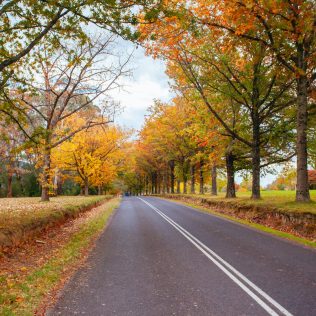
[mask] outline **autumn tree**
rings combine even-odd
[[[73,38],[80,39],[81,43],[91,40],[85,30],[89,24],[93,24],[99,27],[128,39],[135,39],[136,35],[132,27],[137,21],[137,16],[140,9],[149,17],[156,11],[160,1],[150,0],[113,1],[105,0],[97,0],[93,1],[85,0],[40,1],[26,0],[9,0],[0,2],[0,25],[1,37],[0,60],[0,91],[2,92],[6,84],[11,84],[12,80],[23,79],[18,72],[23,68],[31,53],[37,45],[45,43],[50,49],[58,49],[62,40]]]
[[[177,19],[173,18],[169,20],[161,21],[156,25],[142,28],[146,38],[151,35],[155,39],[149,42],[149,52],[166,58],[169,63],[169,75],[177,81],[177,88],[183,91],[190,89],[198,92],[204,104],[224,128],[229,136],[234,140],[242,143],[250,149],[253,171],[253,182],[252,197],[256,199],[260,198],[260,168],[269,164],[283,161],[293,157],[291,151],[287,153],[287,144],[290,140],[291,134],[291,117],[286,115],[286,109],[291,108],[294,102],[291,89],[294,79],[288,79],[288,71],[283,69],[269,56],[261,43],[243,42],[222,31],[214,34],[207,29],[199,30],[181,29],[182,25]],[[265,162],[260,162],[264,156]]]
[[[187,188],[188,168],[190,164],[189,158],[193,156],[197,149],[193,139],[189,137],[190,129],[190,119],[188,109],[184,105],[185,100],[180,98],[175,98],[171,104],[164,104],[157,101],[155,105],[151,109],[151,115],[147,118],[144,126],[140,133],[140,140],[141,144],[147,152],[151,152],[156,162],[159,161],[162,168],[161,172],[163,176],[163,183],[166,188],[167,173],[163,173],[163,166],[168,166],[170,171],[170,187],[171,193],[174,193],[175,183],[175,170],[178,174],[178,181],[182,180],[184,184],[184,191],[186,192]]]
[[[226,46],[230,47],[239,41],[241,46],[252,44],[259,44],[272,61],[279,64],[285,71],[289,72],[289,79],[295,81],[296,113],[296,144],[297,166],[297,178],[296,201],[310,201],[307,171],[307,135],[308,113],[308,96],[312,91],[316,77],[315,68],[315,42],[316,38],[315,25],[315,6],[313,0],[303,1],[298,0],[290,1],[231,1],[198,0],[189,2],[183,1],[164,1],[165,7],[171,12],[163,22],[169,24],[168,35],[169,39],[176,36],[195,38],[204,32],[211,35],[210,39],[219,44],[224,40]],[[160,28],[162,20],[158,18],[154,21]],[[157,38],[156,30],[152,33],[151,38]]]
[[[16,89],[17,98],[12,101],[25,113],[39,135],[37,139],[37,145],[41,147],[42,157],[42,200],[48,200],[50,177],[51,150],[79,132],[97,125],[105,125],[112,120],[117,107],[107,96],[110,91],[118,87],[118,79],[128,73],[126,67],[129,57],[122,61],[120,57],[113,54],[114,37],[108,37],[104,39],[97,38],[94,42],[77,46],[76,42],[68,42],[57,52],[47,51],[44,46],[42,50],[38,50],[35,61],[38,67],[37,80],[28,84],[28,90],[23,86]],[[74,129],[66,125],[66,120],[73,115],[80,114],[87,116],[82,125],[78,126]],[[96,112],[100,112],[97,121]]]
[[[73,176],[76,182],[80,183],[83,188],[85,196],[89,194],[89,187],[93,186],[98,188],[100,194],[103,186],[111,182],[116,177],[120,167],[120,162],[123,157],[123,146],[128,134],[112,125],[105,126],[101,123],[100,125],[83,130],[71,137],[53,150],[52,161],[54,167]],[[72,125],[82,126],[84,123],[80,121],[85,120],[76,115],[73,119]]]

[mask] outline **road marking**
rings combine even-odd
[[[222,258],[218,255],[185,229],[157,208],[142,198],[138,198],[150,207],[171,225],[177,230],[187,239],[209,259],[232,280],[240,287],[251,297],[270,315],[277,316],[279,314],[264,302],[258,295],[258,294],[272,305],[277,309],[284,315],[289,316],[294,316],[266,293],[247,278]],[[258,293],[254,293],[253,290]],[[243,281],[244,283],[240,282]]]

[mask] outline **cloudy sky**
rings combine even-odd
[[[140,129],[143,123],[147,108],[152,105],[155,99],[159,99],[163,101],[168,101],[173,97],[168,84],[168,78],[165,73],[165,67],[163,62],[159,60],[154,60],[151,56],[146,56],[143,48],[139,47],[136,49],[132,44],[124,43],[121,45],[125,52],[133,52],[133,56],[130,65],[132,72],[131,77],[121,80],[124,88],[119,91],[115,91],[112,96],[114,99],[119,101],[124,111],[118,116],[116,121],[120,125],[138,130]]]

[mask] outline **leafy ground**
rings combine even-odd
[[[225,199],[225,193],[220,192],[218,196],[212,196],[208,194],[202,195],[197,194],[191,196],[196,196],[214,200],[215,201],[223,201],[232,202],[236,203],[240,205],[255,205],[262,206],[273,207],[292,212],[308,212],[316,214],[316,190],[310,190],[312,201],[308,203],[299,203],[295,202],[295,191],[261,191],[262,199],[254,201],[250,199],[251,192],[237,192],[237,199]]]
[[[88,252],[93,242],[103,230],[115,208],[119,205],[119,199],[112,199],[102,205],[82,214],[77,218],[68,222],[61,227],[57,227],[54,232],[41,237],[43,243],[31,245],[25,249],[24,253],[18,253],[13,256],[3,258],[0,262],[0,315],[43,315],[48,302],[52,302],[59,287],[68,279],[71,274],[83,261]],[[67,198],[63,200],[65,204],[70,203],[76,203],[73,198]]]
[[[24,224],[27,222],[37,221],[41,218],[43,218],[53,214],[57,217],[65,210],[73,211],[79,207],[86,207],[95,203],[103,200],[106,196],[90,196],[86,197],[82,196],[63,196],[59,197],[53,197],[50,202],[41,202],[39,197],[15,198],[0,198],[0,228],[8,228],[15,225]]]
[[[40,202],[39,197],[31,198],[12,198],[0,199],[0,255],[3,255],[3,253],[15,251],[23,244],[27,244],[35,240],[43,231],[62,224],[68,219],[77,217],[81,213],[94,206],[104,200],[111,198],[110,196],[91,196],[87,197],[79,196],[72,197],[68,196],[52,198],[50,202]]]

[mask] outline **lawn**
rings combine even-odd
[[[310,190],[312,201],[308,203],[299,203],[295,202],[295,191],[261,191],[262,198],[259,200],[250,200],[251,192],[237,192],[237,199],[225,199],[225,193],[220,192],[218,196],[212,196],[208,194],[202,195],[197,194],[193,196],[196,196],[214,200],[223,201],[235,202],[239,204],[252,205],[257,205],[271,207],[279,208],[285,210],[293,212],[308,212],[316,214],[316,190]]]

